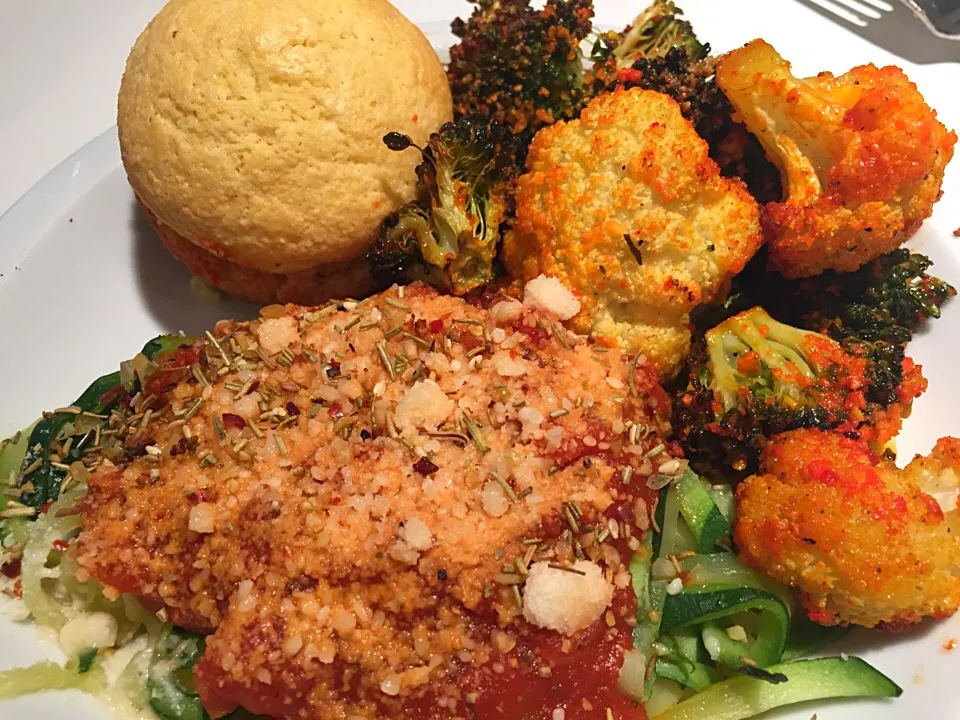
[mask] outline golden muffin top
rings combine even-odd
[[[421,144],[451,116],[451,97],[442,65],[423,33],[384,0],[171,0],[143,32],[130,53],[119,96],[118,123],[123,162],[135,193],[160,221],[194,243],[241,265],[284,274],[360,256],[366,249],[382,217],[415,196],[416,153],[393,153],[380,140],[387,131],[402,131]]]

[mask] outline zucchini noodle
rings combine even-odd
[[[744,566],[731,550],[735,507],[730,490],[706,484],[690,470],[661,491],[655,517],[655,531],[647,536],[631,561],[632,585],[637,597],[637,619],[633,649],[625,653],[619,681],[621,692],[645,703],[648,716],[682,720],[706,718],[746,719],[762,711],[808,699],[842,696],[896,696],[900,689],[860,659],[840,667],[832,660],[785,662],[803,657],[834,635],[806,627],[812,623],[792,619],[794,602],[789,589]],[[797,642],[792,647],[789,642],[792,631]]]
[[[118,704],[130,705],[137,710],[148,708],[148,676],[155,649],[170,628],[142,606],[134,597],[124,594],[110,600],[104,593],[102,585],[94,579],[78,580],[78,565],[60,548],[77,536],[81,528],[81,514],[57,514],[82,500],[86,487],[78,483],[69,487],[35,522],[22,524],[19,529],[25,540],[21,562],[22,603],[38,626],[59,633],[61,648],[69,655],[76,650],[66,638],[97,638],[96,628],[106,626],[114,642],[108,647],[97,647],[95,643],[69,658],[65,667],[48,661],[21,668],[0,672],[0,698],[5,699],[45,691],[71,688],[94,694],[106,694]],[[83,655],[95,659],[84,668]]]

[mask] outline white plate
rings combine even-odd
[[[90,380],[114,368],[154,335],[173,331],[200,332],[222,317],[248,318],[255,308],[239,301],[205,302],[189,292],[189,274],[166,254],[148,226],[140,219],[120,163],[114,128],[75,153],[36,185],[0,219],[0,324],[4,333],[0,364],[4,387],[0,415],[0,435],[6,436],[32,421],[40,411],[71,401]],[[722,51],[761,34],[795,62],[799,73],[827,68],[839,71],[868,61],[903,65],[950,127],[960,127],[960,100],[955,93],[958,66],[917,66],[896,59],[793,3],[687,1],[683,3],[701,36]],[[837,650],[864,656],[905,688],[903,697],[896,702],[852,701],[812,704],[775,717],[809,720],[812,713],[835,720],[890,719],[922,714],[928,720],[954,720],[960,716],[960,692],[955,688],[960,669],[960,650],[950,654],[942,648],[949,639],[960,638],[960,617],[897,635],[863,632],[850,638]],[[960,433],[960,389],[956,386],[955,354],[960,348],[960,301],[953,301],[933,330],[916,339],[910,349],[930,381],[930,391],[917,402],[899,443],[902,458],[928,451],[938,436]],[[935,273],[960,286],[960,255],[951,233],[960,226],[960,164],[957,160],[944,185],[946,195],[913,243],[936,260]],[[0,718],[49,718],[104,719],[104,712],[90,698],[65,691],[0,703]],[[60,657],[52,644],[39,642],[33,628],[0,619],[0,669],[26,665],[43,657]],[[630,10],[600,0],[597,21],[622,25],[629,17]],[[442,9],[436,17],[448,21]]]

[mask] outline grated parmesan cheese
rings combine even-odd
[[[451,416],[455,407],[454,403],[434,380],[428,379],[416,383],[405,392],[403,396],[397,404],[395,417],[398,427],[410,431],[416,431],[419,427],[435,428]]]
[[[525,406],[516,414],[522,426],[522,438],[527,439],[534,436],[537,430],[539,430],[545,418],[543,414],[535,408],[531,406]]]
[[[191,508],[189,517],[188,526],[191,531],[203,534],[213,533],[215,530],[215,506],[210,503],[200,503]]]
[[[277,354],[299,340],[298,322],[292,317],[285,316],[277,318],[264,319],[257,329],[257,337],[260,345],[264,352],[269,355]]]
[[[525,585],[523,604],[523,613],[526,620],[536,626],[558,631],[566,635],[572,635],[587,627],[600,618],[612,601],[613,587],[605,578],[599,565],[588,561],[578,561],[573,566],[574,572],[552,567],[546,561],[532,564]]]
[[[500,301],[491,307],[490,314],[491,318],[495,324],[500,326],[507,325],[515,321],[521,316],[523,308],[522,304],[515,300]]]
[[[557,278],[541,275],[527,283],[524,289],[524,305],[531,308],[542,311],[554,316],[560,320],[568,320],[580,312],[581,306],[579,301]]]
[[[497,373],[502,377],[520,377],[528,373],[526,364],[511,357],[508,353],[501,352],[493,355],[493,366]]]
[[[487,514],[493,517],[502,517],[507,511],[509,504],[508,500],[503,490],[499,484],[493,481],[487,481],[483,487],[481,493],[481,501],[483,509]]]
[[[430,531],[424,522],[419,517],[413,517],[406,522],[401,531],[401,536],[409,546],[415,550],[422,551],[428,550],[433,544],[433,537]]]

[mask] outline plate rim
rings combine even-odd
[[[116,125],[114,124],[90,139],[52,167],[37,180],[0,215],[0,294],[6,291],[5,285],[18,263],[25,259],[36,245],[44,240],[53,225],[67,217],[73,207],[106,178],[122,166]],[[416,23],[437,51],[443,53],[438,41],[441,37],[447,40],[453,37],[446,23],[436,21]],[[953,257],[960,259],[960,245],[950,242],[951,238],[940,238],[937,245],[948,250]],[[29,627],[37,636],[30,641],[45,647],[57,646],[42,639],[35,624],[31,623]],[[44,693],[32,696],[31,700],[42,698],[48,702],[58,695],[66,702],[67,693]],[[854,708],[851,713],[871,707],[869,702],[854,701],[847,703]],[[96,704],[98,717],[110,717],[109,712],[99,700]],[[47,706],[51,709],[55,706],[50,704],[36,710],[38,718]],[[902,685],[909,686],[909,680],[905,677],[898,679]],[[807,705],[800,709],[792,708],[794,712],[805,712]],[[951,697],[960,698],[956,691],[948,692]],[[825,709],[834,706],[824,703],[819,706]],[[912,707],[906,706],[902,710],[908,714]],[[918,705],[922,710],[927,705]]]
[[[57,164],[28,188],[0,217],[0,291],[4,289],[5,282],[17,265],[45,235],[48,229],[97,184],[121,163],[117,127],[113,125],[94,137]]]

